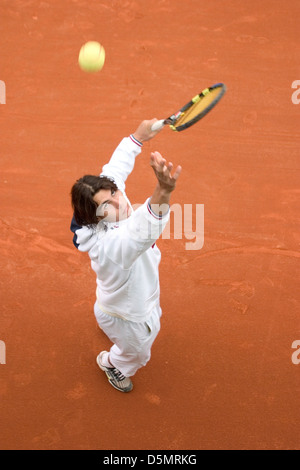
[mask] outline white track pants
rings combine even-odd
[[[151,357],[151,347],[160,329],[160,319],[162,312],[159,305],[152,311],[146,322],[137,323],[137,322],[126,321],[102,312],[97,302],[94,304],[94,313],[99,326],[112,342],[114,343],[110,350],[109,360],[113,366],[120,370],[123,375],[127,377],[133,376],[139,368],[144,367]]]

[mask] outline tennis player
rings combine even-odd
[[[79,251],[88,252],[91,262],[91,266],[97,277],[96,301],[94,307],[95,316],[99,326],[113,343],[110,351],[102,351],[97,357],[97,364],[106,375],[111,385],[121,392],[130,392],[133,387],[131,379],[139,368],[146,365],[150,358],[152,345],[160,329],[161,308],[160,303],[159,268],[161,254],[155,242],[160,236],[169,219],[169,206],[171,193],[175,188],[181,169],[179,165],[173,173],[173,164],[165,160],[159,152],[151,152],[150,163],[157,180],[153,193],[137,210],[133,210],[125,192],[125,181],[134,168],[135,159],[140,153],[144,142],[153,138],[159,131],[153,132],[151,127],[157,119],[143,121],[134,133],[123,139],[114,152],[109,162],[103,166],[100,176],[86,175],[76,181],[71,190],[72,205],[74,213],[70,228],[74,234],[73,243]]]

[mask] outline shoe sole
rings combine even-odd
[[[97,355],[96,362],[97,364],[102,371],[104,371],[107,377],[108,381],[112,387],[113,387],[117,390],[123,393],[128,393],[133,390],[133,386],[132,382],[130,388],[125,389],[121,389],[115,385],[114,384],[111,380],[111,379],[107,373],[107,369],[106,367],[101,365],[100,361],[100,357],[98,356]]]

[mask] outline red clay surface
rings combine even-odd
[[[0,366],[1,449],[299,449],[300,365],[292,364],[292,342],[299,339],[299,106],[292,103],[292,81],[299,79],[299,0],[274,0],[181,1],[177,0],[137,1],[67,0],[63,2],[1,0],[1,34],[0,77],[7,85],[6,104],[0,106],[1,143],[0,212],[1,240],[1,298],[0,339],[6,343],[7,363]],[[97,174],[123,136],[133,132],[142,119],[169,115],[202,89],[221,80],[229,89],[220,105],[200,123],[179,135],[167,129],[145,146],[127,183],[127,193],[133,203],[142,203],[151,193],[156,181],[149,166],[149,151],[157,150],[184,168],[172,203],[205,205],[205,242],[202,251],[185,251],[186,239],[158,241],[162,253],[161,278],[162,330],[152,350],[152,360],[134,377],[134,391],[126,396],[111,388],[95,363],[95,356],[110,343],[97,327],[93,314],[96,281],[87,256],[76,252],[69,229],[71,214],[69,192],[74,180],[86,173]],[[106,48],[106,62],[102,72],[95,75],[84,74],[77,65],[77,56],[82,43],[97,39]]]

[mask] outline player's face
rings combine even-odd
[[[109,190],[101,190],[96,193],[93,198],[98,206],[97,210],[97,214],[98,218],[107,222],[116,222],[128,218],[131,212],[131,209],[128,204],[121,191],[116,189],[116,191],[108,189]]]

